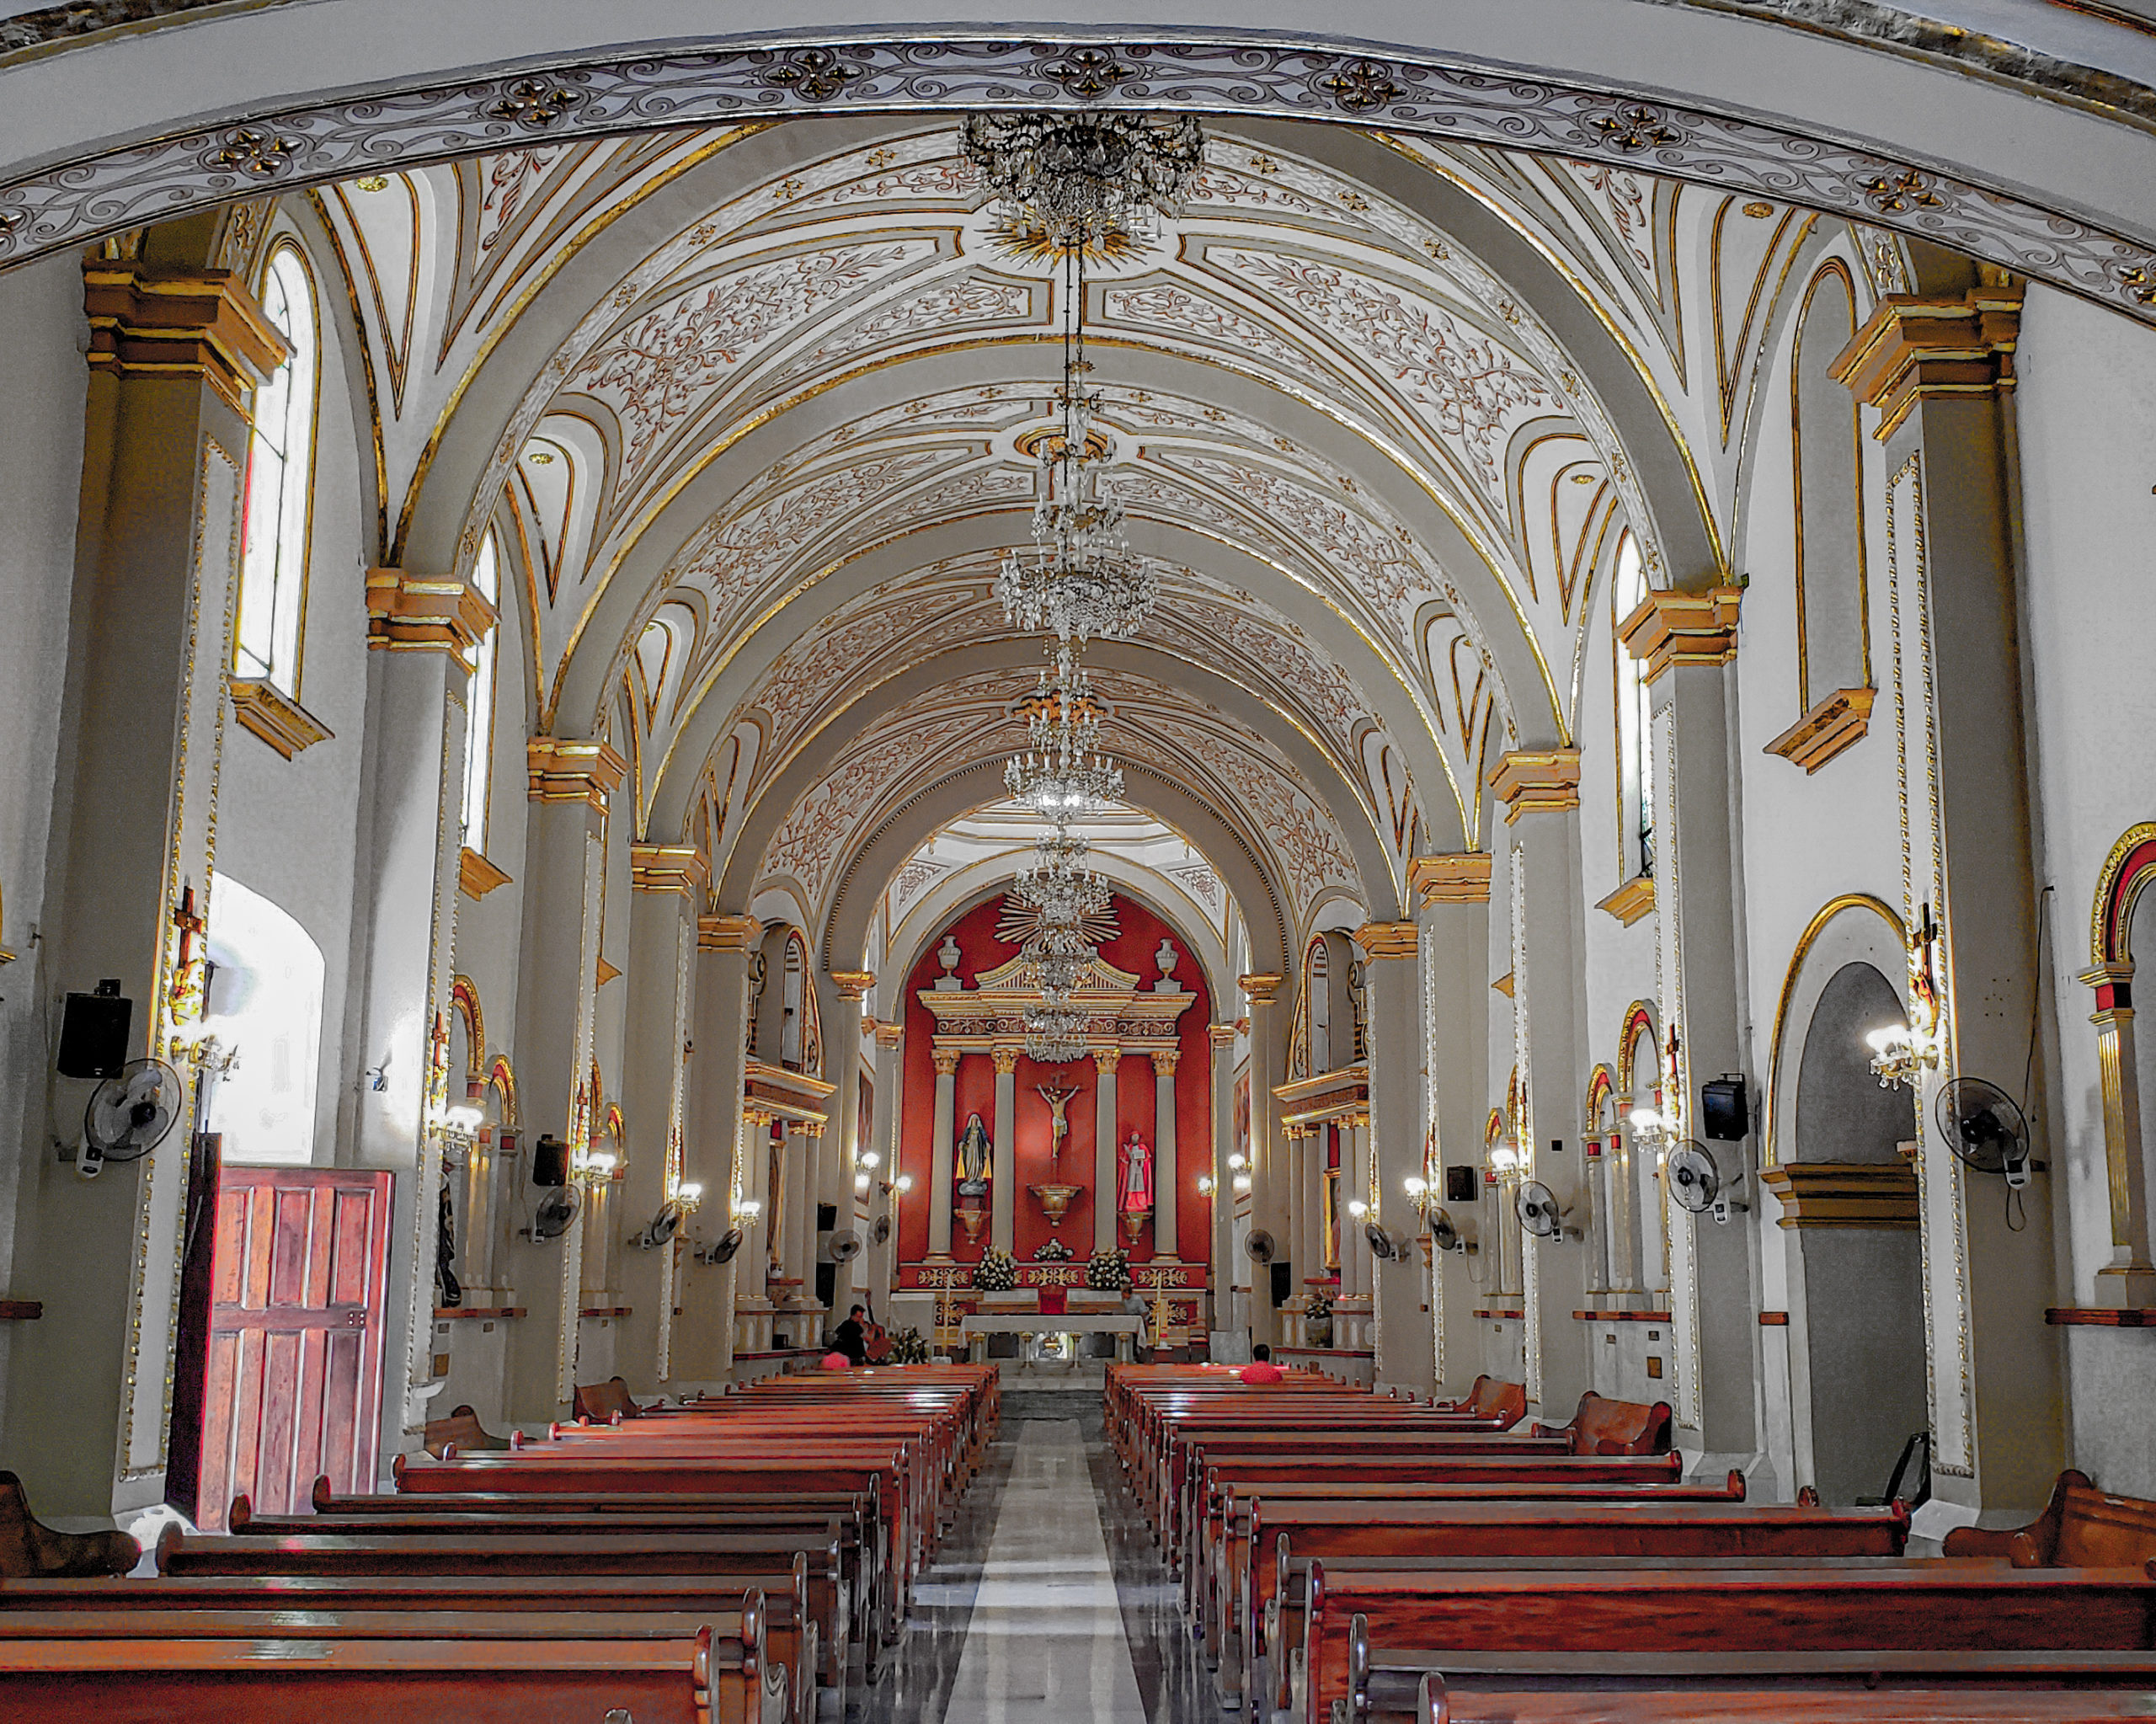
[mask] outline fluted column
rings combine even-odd
[[[1156,1256],[1175,1258],[1178,1251],[1177,1197],[1179,1176],[1177,1143],[1176,1073],[1180,1057],[1180,1050],[1155,1050],[1151,1054],[1155,1091],[1155,1206],[1153,1221],[1154,1247]]]
[[[1114,1248],[1118,1199],[1118,1182],[1117,1072],[1121,1055],[1118,1049],[1094,1049],[1097,1075],[1093,1234],[1096,1252]]]
[[[1209,1030],[1211,1054],[1212,1140],[1211,1174],[1213,1183],[1209,1248],[1213,1303],[1214,1357],[1221,1358],[1230,1323],[1235,1270],[1233,1257],[1233,1225],[1235,1204],[1235,1175],[1228,1162],[1235,1150],[1234,1076],[1235,1030],[1232,1024],[1213,1024]]]
[[[742,1208],[745,1202],[762,1202],[760,1168],[753,1168],[744,1142],[749,1134],[744,1088],[750,958],[761,929],[753,917],[703,914],[696,919],[693,1017],[687,1054],[689,1080],[684,1113],[683,1173],[702,1188],[702,1208],[694,1232],[710,1244],[739,1225],[744,1241],[731,1262],[724,1265],[690,1262],[675,1280],[675,1302],[683,1308],[670,1337],[670,1375],[679,1380],[722,1380],[732,1367],[738,1304],[763,1300],[766,1250],[760,1217]]]
[[[859,1140],[861,1046],[865,997],[877,980],[873,972],[861,971],[831,972],[829,980],[837,997],[823,1004],[825,1075],[838,1086],[830,1104],[835,1109],[835,1132],[824,1143],[820,1184],[823,1200],[835,1205],[837,1230],[855,1230],[861,1204],[857,1177],[859,1152],[868,1147]],[[865,1257],[860,1255],[835,1264],[830,1306],[835,1320],[841,1321],[856,1298],[856,1285],[866,1273]]]
[[[1278,1103],[1273,1090],[1283,1076],[1282,1013],[1276,999],[1285,978],[1278,973],[1254,973],[1238,978],[1249,1009],[1249,1069],[1251,1098],[1251,1225],[1271,1234],[1283,1254],[1291,1250],[1287,1206],[1290,1182],[1278,1124]],[[1276,1340],[1278,1323],[1270,1298],[1270,1272],[1254,1264],[1251,1268],[1250,1332],[1254,1342]]]
[[[953,1168],[955,1148],[955,1075],[960,1055],[955,1049],[936,1049],[932,1054],[936,1079],[932,1131],[928,1251],[930,1260],[949,1260],[951,1252]]]
[[[1418,1032],[1419,928],[1413,921],[1365,924],[1353,937],[1368,956],[1366,969],[1369,1113],[1362,1130],[1363,1176],[1358,1195],[1374,1191],[1372,1218],[1396,1238],[1417,1232],[1420,1219],[1406,1187],[1408,1178],[1424,1177],[1423,1064]],[[1420,1252],[1412,1249],[1405,1262],[1377,1263],[1363,1246],[1361,1261],[1372,1300],[1371,1338],[1377,1383],[1426,1396],[1433,1391],[1428,1305]]]
[[[880,1164],[871,1172],[870,1239],[881,1219],[889,1219],[889,1236],[881,1246],[872,1243],[863,1258],[871,1266],[862,1284],[879,1316],[887,1315],[887,1304],[894,1284],[904,1195],[894,1184],[900,1176],[904,1030],[900,1023],[878,1023],[876,1027],[875,1124],[872,1148]]]
[[[1338,1198],[1338,1217],[1341,1236],[1342,1294],[1358,1299],[1372,1294],[1372,1261],[1363,1228],[1369,1214],[1358,1218],[1353,1212],[1357,1204],[1368,1204],[1370,1128],[1368,1116],[1356,1115],[1345,1121]]]
[[[2111,1262],[2098,1272],[2099,1301],[2141,1308],[2156,1300],[2156,1270],[2151,1268],[2148,1158],[2143,1131],[2131,985],[2134,967],[2129,960],[2101,963],[2082,972],[2078,979],[2093,989],[2098,1008],[2089,1019],[2096,1027],[2113,1252]]]
[[[994,1249],[1007,1252],[1014,1250],[1016,1193],[1016,1100],[1015,1070],[1020,1050],[1014,1047],[995,1047],[991,1051],[995,1075],[991,1180],[991,1243]]]

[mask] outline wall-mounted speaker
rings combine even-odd
[[[1700,1091],[1700,1120],[1705,1136],[1711,1140],[1734,1141],[1745,1138],[1750,1131],[1745,1079],[1740,1075],[1725,1073],[1718,1079],[1703,1083]]]
[[[60,1075],[72,1078],[102,1080],[119,1075],[127,1063],[132,1001],[120,995],[118,979],[101,979],[92,994],[70,992],[66,997],[56,1063]]]
[[[550,1135],[543,1135],[537,1139],[533,1149],[531,1174],[532,1182],[539,1187],[558,1188],[567,1185],[568,1172],[569,1148],[566,1141]]]
[[[1444,1171],[1445,1203],[1449,1205],[1471,1204],[1480,1198],[1480,1182],[1477,1170],[1472,1166],[1447,1166]]]

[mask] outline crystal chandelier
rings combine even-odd
[[[1087,1049],[1086,1036],[1091,1022],[1089,1012],[1065,1001],[1046,1001],[1026,1008],[1022,1016],[1027,1032],[1026,1050],[1029,1057],[1043,1064],[1061,1065],[1082,1058]]]
[[[1117,236],[1149,232],[1155,211],[1172,208],[1202,158],[1203,136],[1193,116],[1117,113],[980,112],[969,116],[963,132],[963,150],[988,188],[1011,209],[1016,222],[1042,230],[1049,243],[1059,249],[1109,245]]]
[[[1038,841],[1034,862],[1016,877],[1011,895],[1020,904],[1039,913],[1036,929],[1027,942],[1027,958],[1053,952],[1091,951],[1083,932],[1085,921],[1105,916],[1109,908],[1109,891],[1103,879],[1085,862],[1088,850],[1085,840],[1060,834]]]
[[[1058,645],[1054,675],[1044,673],[1034,695],[1038,705],[1029,724],[1027,749],[1007,762],[1005,783],[1013,798],[1063,829],[1072,820],[1120,799],[1124,790],[1122,770],[1098,746],[1098,710],[1073,648],[1067,643]]]

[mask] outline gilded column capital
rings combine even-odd
[[[954,1075],[962,1056],[961,1049],[949,1048],[935,1048],[931,1053],[935,1073],[939,1077],[947,1077]]]
[[[878,1049],[894,1050],[900,1047],[904,1035],[904,1025],[898,1023],[878,1023],[874,1026],[874,1038]]]
[[[1176,1072],[1181,1056],[1180,1049],[1150,1049],[1150,1059],[1156,1077],[1171,1076]]]
[[[91,334],[88,361],[92,369],[120,376],[191,376],[207,383],[236,413],[248,414],[248,395],[268,379],[288,355],[287,345],[235,271],[158,268],[135,262],[98,259],[84,265],[84,302]]]
[[[630,847],[632,889],[655,893],[678,893],[700,903],[708,883],[708,866],[700,849],[694,846],[632,843]]]
[[[1645,662],[1643,680],[1651,684],[1673,666],[1720,666],[1732,662],[1736,655],[1741,590],[1733,586],[1716,586],[1700,593],[1665,590],[1649,591],[1639,605],[1618,627],[1619,639],[1633,658]]]
[[[2109,962],[2097,964],[2078,974],[2077,979],[2095,990],[2096,1010],[2090,1021],[2101,1023],[2121,1012],[2132,1013],[2131,984],[2135,968],[2131,962]]]
[[[1285,979],[1283,975],[1277,973],[1254,973],[1238,977],[1238,986],[1253,1004],[1272,1004]]]
[[[1830,366],[1830,374],[1882,417],[1873,435],[1884,443],[1921,401],[1958,396],[1990,396],[2011,389],[2015,382],[2014,364],[2024,292],[2022,284],[2003,280],[1982,284],[1960,296],[1886,295]]]
[[[627,771],[627,761],[608,744],[600,740],[536,736],[527,741],[528,797],[533,802],[585,802],[603,811],[611,795],[619,787]]]
[[[858,1001],[875,985],[875,973],[864,971],[832,971],[830,975],[842,1001]]]
[[[1113,1073],[1119,1065],[1123,1054],[1119,1048],[1093,1049],[1091,1056],[1099,1073],[1105,1075]]]
[[[1540,751],[1513,750],[1504,754],[1488,782],[1506,807],[1508,826],[1527,814],[1573,812],[1579,807],[1580,751],[1576,748]]]
[[[463,656],[483,639],[497,622],[497,607],[467,580],[454,574],[431,575],[395,568],[369,568],[364,579],[364,599],[368,615],[368,646],[371,650],[438,652]]]
[[[699,950],[725,952],[744,952],[751,949],[760,937],[763,925],[750,915],[701,915],[697,920]]]
[[[1209,1026],[1209,1036],[1213,1045],[1216,1048],[1231,1047],[1238,1034],[1236,1027],[1234,1023],[1220,1024],[1217,1023]]]
[[[1416,956],[1418,944],[1418,926],[1412,921],[1366,923],[1354,930],[1351,937],[1371,960],[1390,958],[1412,958]]]
[[[999,1076],[1007,1076],[1015,1073],[1020,1051],[1017,1047],[997,1046],[991,1049],[991,1058],[995,1073]]]
[[[1418,893],[1424,906],[1451,903],[1486,903],[1489,899],[1492,859],[1488,852],[1473,851],[1439,854],[1411,858],[1407,876],[1411,888]]]

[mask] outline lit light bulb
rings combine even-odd
[[[901,1174],[895,1182],[895,1188],[901,1193],[910,1192],[913,1186],[914,1182],[910,1175]]]
[[[1246,1174],[1238,1174],[1234,1178],[1233,1184],[1235,1191],[1239,1193],[1245,1193],[1250,1191],[1251,1183],[1250,1176]]]
[[[857,1165],[861,1167],[872,1170],[880,1166],[880,1156],[875,1152],[872,1150],[862,1153],[857,1158]]]
[[[1354,1218],[1359,1220],[1369,1214],[1369,1204],[1361,1199],[1353,1199],[1348,1205],[1348,1214]]]
[[[1428,1189],[1428,1181],[1418,1176],[1408,1176],[1403,1182],[1406,1191],[1412,1197],[1422,1196]]]
[[[870,1183],[870,1177],[866,1172],[857,1173],[855,1185],[857,1194],[864,1194],[867,1192]]]
[[[1240,1171],[1246,1166],[1246,1158],[1239,1152],[1230,1154],[1227,1165],[1231,1171]]]
[[[1214,1191],[1214,1181],[1210,1175],[1199,1175],[1197,1182],[1198,1188],[1201,1194],[1209,1195]]]
[[[1629,1123],[1635,1132],[1644,1132],[1657,1129],[1660,1124],[1659,1115],[1652,1108],[1643,1107],[1633,1109],[1629,1116]]]
[[[700,1202],[702,1192],[701,1182],[689,1182],[678,1186],[674,1198],[686,1209],[694,1209]]]

